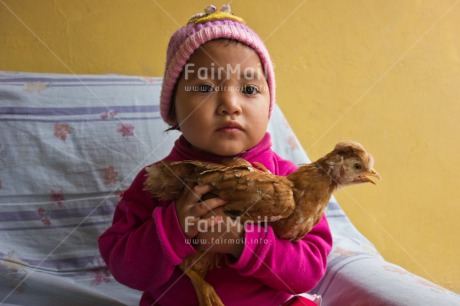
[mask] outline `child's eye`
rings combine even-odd
[[[213,91],[213,87],[211,85],[207,84],[201,84],[196,86],[196,91],[202,93],[208,93]]]
[[[245,94],[250,95],[254,95],[258,93],[259,93],[259,88],[257,86],[251,85],[245,85],[244,87],[243,85],[242,92]]]

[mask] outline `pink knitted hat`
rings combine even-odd
[[[215,6],[210,6],[205,9],[205,13],[201,13],[194,16],[190,19],[187,25],[180,28],[173,34],[169,42],[167,53],[167,58],[162,88],[161,95],[160,106],[161,116],[168,124],[173,125],[174,122],[168,117],[172,104],[174,90],[179,77],[184,67],[191,56],[200,46],[211,40],[222,38],[230,39],[238,41],[252,48],[258,55],[267,80],[270,97],[269,117],[271,115],[275,101],[275,83],[273,66],[268,52],[263,42],[255,32],[249,28],[241,18],[231,14],[229,5],[224,5],[221,10],[216,10]]]

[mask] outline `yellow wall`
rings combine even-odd
[[[337,194],[338,199],[354,223],[377,247],[387,259],[450,289],[460,292],[459,235],[460,204],[457,198],[460,148],[460,5],[457,0],[426,1],[372,0],[246,1],[234,0],[231,7],[266,41],[276,67],[279,103],[311,158],[316,158],[328,151],[339,140],[352,139],[362,142],[376,159],[376,167],[384,178],[378,187],[362,186],[345,189]],[[123,0],[0,0],[0,70],[95,74],[106,73],[157,76],[162,75],[168,38],[179,25],[183,25],[191,14],[201,11],[211,1]],[[220,0],[213,3],[219,6],[225,2]]]

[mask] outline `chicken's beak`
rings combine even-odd
[[[374,169],[371,169],[370,172],[367,173],[362,176],[362,177],[365,181],[373,184],[376,185],[376,183],[370,178],[368,177],[374,177],[380,180],[381,178],[380,174]]]
[[[375,185],[377,184],[369,177],[374,177],[380,180],[381,178],[380,174],[374,169],[369,170],[371,171],[367,171],[362,173],[357,177],[354,179],[352,183],[356,184],[365,183],[371,183]]]

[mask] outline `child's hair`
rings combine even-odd
[[[174,107],[174,96],[177,83],[183,72],[184,67],[191,56],[200,46],[211,40],[222,39],[240,42],[250,47],[258,54],[264,74],[266,78],[270,95],[270,108],[269,115],[271,115],[275,101],[275,83],[273,67],[269,54],[263,42],[255,32],[247,26],[241,18],[231,14],[229,5],[224,5],[221,10],[216,10],[215,6],[210,6],[205,9],[205,13],[198,14],[192,17],[186,25],[178,29],[172,36],[168,45],[167,58],[161,94],[160,107],[161,115],[164,121],[170,125],[174,125],[175,118]],[[176,125],[171,129],[179,129]]]

